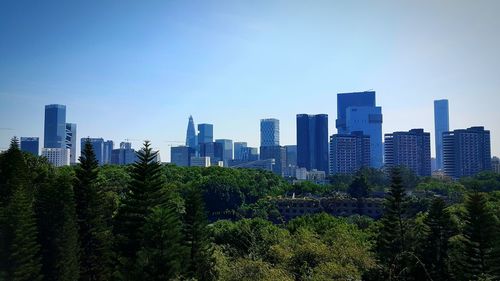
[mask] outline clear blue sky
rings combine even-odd
[[[492,153],[500,156],[500,16],[500,0],[487,0],[343,1],[274,1],[270,0],[226,1],[126,1],[122,0],[50,1],[0,0],[0,135],[0,148],[7,148],[11,136],[43,136],[44,105],[54,103],[67,104],[67,121],[77,123],[79,136],[104,137],[118,143],[124,139],[150,139],[161,152],[162,160],[169,160],[169,141],[184,141],[188,118],[191,113],[196,123],[213,123],[215,137],[247,142],[258,147],[260,118],[273,117],[281,120],[281,144],[295,144],[295,114],[300,113],[327,113],[330,117],[330,134],[335,134],[336,92],[377,90],[377,103],[383,107],[384,133],[421,127],[433,133],[433,99],[450,99],[451,129],[482,125],[492,131]]]

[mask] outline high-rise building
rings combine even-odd
[[[103,165],[105,164],[104,159],[104,139],[102,138],[81,138],[81,151],[83,151],[87,140],[91,143],[94,153],[99,164],[99,165]]]
[[[370,158],[371,155],[370,150],[370,138],[368,135],[364,135],[363,132],[356,131],[349,134],[335,134],[330,137],[330,174],[354,174],[362,168],[365,167],[369,167],[371,163]]]
[[[249,162],[259,160],[259,156],[258,149],[254,147],[245,147],[243,148],[242,149],[242,158],[241,160]]]
[[[491,161],[492,171],[496,173],[500,173],[500,159],[497,157],[493,157]]]
[[[186,141],[185,145],[186,147],[190,147],[195,150],[197,149],[197,143],[198,145],[194,122],[192,116],[189,117],[189,118],[186,136]]]
[[[286,151],[284,147],[277,145],[275,146],[261,146],[260,149],[260,160],[274,159],[275,160],[275,164],[273,167],[273,172],[279,175],[283,175],[283,168],[286,167]]]
[[[65,126],[65,131],[66,135],[65,136],[65,140],[66,148],[70,149],[70,164],[75,164],[77,159],[76,154],[76,144],[77,132],[77,128],[76,124],[72,123],[66,123]]]
[[[214,142],[219,143],[222,145],[222,156],[221,160],[224,162],[224,166],[228,166],[229,162],[229,161],[233,159],[233,141],[228,139],[218,139]]]
[[[66,106],[57,104],[45,105],[44,138],[44,148],[66,148]]]
[[[461,129],[443,133],[443,166],[444,174],[453,178],[458,178],[472,176],[482,171],[491,170],[491,154],[490,131],[484,129],[484,127],[473,127],[466,129]]]
[[[337,114],[336,127],[338,130],[338,134],[349,134],[355,131],[360,131],[364,134],[370,136],[371,167],[378,168],[382,167],[383,163],[382,127],[383,119],[382,112],[382,108],[376,105],[376,95],[375,91],[368,91],[366,92],[342,93],[337,94]]]
[[[321,171],[328,172],[328,157],[329,159],[328,151],[328,115],[324,114],[315,115],[299,114],[297,116],[297,166],[300,168],[305,168],[310,171],[314,169]]]
[[[191,157],[190,162],[191,167],[210,167],[211,165],[211,161],[210,157]]]
[[[246,147],[247,147],[247,142],[234,142],[234,159],[237,160],[242,160],[242,149]]]
[[[121,142],[119,148],[117,149],[113,149],[112,151],[111,164],[120,165],[125,165],[132,164],[137,161],[137,155],[134,149],[132,149],[131,144],[130,142]]]
[[[20,149],[25,152],[28,152],[34,155],[38,156],[39,154],[39,138],[37,137],[21,137],[20,140]]]
[[[207,143],[201,143],[199,147],[199,153],[201,157],[209,157],[211,161],[211,163],[218,163],[219,161],[223,161],[224,148],[223,143],[218,142],[218,143],[214,142],[211,142]]]
[[[449,105],[448,100],[444,99],[440,100],[434,100],[434,111],[435,133],[435,138],[436,160],[436,166],[437,170],[443,170],[443,133],[448,132],[449,130]]]
[[[286,167],[296,167],[297,165],[297,146],[295,145],[286,145],[284,146],[286,153]]]
[[[270,118],[268,119],[262,119],[260,123],[261,146],[261,147],[266,146],[279,146],[279,120],[277,119]]]
[[[418,176],[431,176],[431,169],[430,134],[422,129],[413,129],[407,132],[395,132],[391,134],[385,134],[385,164],[387,168],[391,168],[399,166],[404,166],[410,169]]]
[[[198,127],[198,144],[211,143],[213,142],[213,125],[211,124],[199,124]]]
[[[104,164],[111,164],[112,154],[112,152],[114,148],[114,142],[111,140],[109,140],[104,142],[104,146],[103,157]]]
[[[194,149],[190,147],[186,146],[181,146],[177,147],[171,147],[171,163],[182,167],[188,167],[192,164],[190,162],[192,156],[194,156]]]
[[[42,156],[47,158],[47,160],[55,166],[57,167],[66,166],[70,164],[70,149],[64,148],[42,148]]]

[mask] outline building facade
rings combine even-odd
[[[197,144],[198,144],[194,121],[192,116],[189,117],[189,118],[187,130],[186,135],[186,140],[185,145],[186,147],[190,147],[195,150],[197,149]]]
[[[66,148],[66,106],[57,104],[45,105],[44,137],[44,148]]]
[[[70,162],[71,164],[75,164],[77,159],[77,155],[76,151],[77,151],[76,147],[77,141],[77,128],[76,124],[72,123],[66,123],[65,126],[66,133],[65,138],[66,144],[66,148],[70,149]]]
[[[190,161],[190,165],[193,167],[210,167],[211,165],[211,161],[210,157],[191,157]]]
[[[211,124],[199,124],[198,127],[198,144],[211,143],[213,142],[213,125]]]
[[[182,167],[188,167],[192,164],[190,162],[191,158],[191,157],[195,156],[195,151],[193,148],[185,146],[181,146],[177,147],[171,147],[171,163]]]
[[[443,133],[448,132],[449,130],[449,107],[448,100],[445,99],[441,100],[434,100],[434,111],[435,133],[435,139],[436,161],[436,170],[443,170]]]
[[[491,161],[492,171],[496,173],[500,173],[500,159],[497,157],[493,157]]]
[[[265,160],[272,159],[276,160],[273,168],[273,172],[279,175],[283,175],[283,168],[286,167],[286,152],[285,148],[278,145],[276,146],[262,146],[260,149],[260,160]]]
[[[279,140],[279,131],[280,133],[279,124],[279,119],[269,118],[267,119],[262,119],[260,122],[260,127],[261,147],[266,146],[279,146],[280,141]]]
[[[335,134],[330,137],[330,174],[334,175],[337,174],[354,174],[362,168],[365,167],[369,167],[371,163],[370,144],[370,137],[362,132],[353,132],[350,134]]]
[[[46,158],[52,164],[57,167],[66,166],[70,164],[70,150],[66,148],[42,148],[42,156]]]
[[[422,129],[413,129],[407,132],[393,132],[395,133],[385,135],[385,164],[388,169],[399,166],[404,166],[410,169],[418,176],[431,176],[431,163],[430,140],[430,133],[426,132]]]
[[[244,159],[242,157],[243,148],[246,148],[247,146],[247,142],[234,142],[234,160],[240,160]]]
[[[117,149],[113,149],[112,152],[111,160],[111,164],[118,165],[125,165],[132,164],[138,160],[136,152],[132,147],[130,142],[121,142],[119,148]]]
[[[95,156],[99,164],[100,165],[104,165],[104,139],[102,138],[81,138],[81,151],[83,151],[87,140],[91,143]]]
[[[22,151],[30,153],[37,156],[39,155],[39,138],[37,137],[21,137],[20,140],[20,148]]]
[[[328,144],[328,115],[324,114],[315,115],[301,114],[297,114],[297,166],[301,168],[305,168],[309,171],[315,169],[319,171],[323,171],[326,173],[329,171],[328,166],[329,151]]]
[[[222,152],[221,159],[224,163],[224,166],[228,166],[229,161],[233,159],[233,141],[228,139],[218,139],[214,142],[220,144],[222,147]]]
[[[484,129],[484,127],[473,127],[466,129],[461,129],[443,133],[443,169],[445,175],[454,178],[458,178],[472,176],[482,171],[491,170],[491,154],[490,131]]]
[[[114,148],[114,142],[110,140],[104,142],[104,146],[103,157],[104,164],[111,164],[112,154],[112,152]]]
[[[337,96],[337,114],[336,127],[338,131],[338,134],[349,134],[355,131],[360,131],[364,134],[370,136],[370,144],[371,162],[370,166],[374,168],[381,168],[383,165],[382,122],[383,123],[382,109],[380,106],[376,106],[376,93],[373,91],[368,91],[366,92],[340,93]]]

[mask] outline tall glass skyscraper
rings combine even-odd
[[[370,136],[370,157],[371,161],[370,166],[376,168],[381,168],[383,164],[382,126],[383,121],[382,112],[382,108],[376,105],[376,95],[375,91],[368,91],[366,92],[340,93],[337,96],[337,114],[336,127],[338,130],[338,134],[350,134],[356,131],[360,131],[364,134]]]
[[[262,119],[260,123],[261,146],[261,147],[268,146],[279,146],[279,120],[277,119],[270,118],[268,119]]]
[[[66,148],[66,106],[57,104],[45,105],[45,113],[44,136],[44,148]]]
[[[66,148],[70,149],[70,163],[72,164],[76,163],[76,139],[77,137],[76,132],[77,128],[76,124],[72,123],[66,123]]]
[[[297,166],[300,168],[305,168],[308,170],[316,169],[328,173],[328,157],[329,159],[328,150],[329,152],[328,143],[328,115],[324,114],[317,115],[299,114],[297,116]]]
[[[20,149],[25,152],[28,152],[34,155],[38,156],[39,154],[39,138],[37,137],[21,137],[20,140]]]
[[[434,110],[435,132],[435,137],[436,159],[436,169],[441,170],[443,169],[443,133],[449,131],[449,105],[448,100],[444,99],[440,100],[434,100]]]
[[[234,159],[237,160],[242,160],[243,158],[243,156],[242,151],[243,153],[243,148],[247,147],[247,142],[234,142]]]
[[[224,161],[224,165],[228,167],[229,161],[233,159],[233,141],[228,139],[218,139],[214,142],[219,143],[222,145],[222,161]]]
[[[198,127],[198,144],[211,143],[213,142],[213,125],[211,124],[199,124]]]
[[[190,116],[189,119],[186,136],[186,141],[185,145],[188,147],[195,149],[197,148],[197,139],[194,122],[192,116]]]

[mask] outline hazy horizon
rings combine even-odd
[[[383,107],[383,133],[421,128],[431,133],[432,155],[434,151],[433,100],[448,99],[450,107],[450,130],[482,125],[491,132],[492,155],[500,155],[500,124],[497,109],[500,104],[498,69],[500,62],[500,18],[495,14],[500,8],[500,1],[427,1],[246,1],[70,1],[1,1],[0,6],[0,149],[6,149],[12,136],[38,136],[43,147],[44,105],[55,103],[67,105],[67,122],[77,123],[78,151],[80,138],[88,136],[113,140],[116,145],[128,138],[136,149],[148,138],[161,153],[162,161],[169,161],[170,141],[184,142],[189,115],[193,115],[195,123],[214,123],[214,138],[248,142],[249,146],[259,147],[259,120],[265,118],[280,119],[280,144],[296,144],[295,117],[298,113],[329,114],[329,135],[336,133],[336,93],[374,89],[377,93],[377,105]]]

